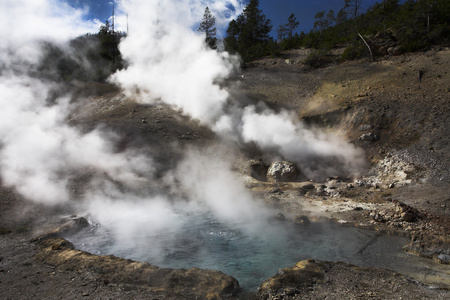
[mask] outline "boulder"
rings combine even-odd
[[[270,182],[291,182],[296,180],[298,175],[298,170],[295,165],[289,162],[285,161],[277,161],[272,164],[268,170],[267,175],[267,180]]]
[[[395,55],[388,52],[390,48],[392,53],[399,51],[400,50],[395,48],[399,47],[398,43],[392,32],[388,31],[381,31],[371,38],[367,39],[367,41],[374,55],[378,56]],[[397,55],[399,54],[394,54]]]
[[[401,46],[397,46],[393,47],[389,47],[387,50],[388,54],[392,56],[397,56],[401,54],[402,54],[402,50]]]

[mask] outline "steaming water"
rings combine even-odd
[[[427,272],[428,260],[420,259],[402,252],[401,247],[406,243],[406,239],[387,235],[376,236],[374,231],[365,230],[328,223],[312,223],[307,226],[299,226],[275,221],[265,225],[261,224],[238,223],[226,224],[220,222],[209,212],[199,214],[182,214],[178,216],[182,222],[182,230],[162,232],[158,234],[144,235],[127,243],[117,241],[111,232],[99,225],[94,225],[68,239],[78,248],[96,254],[109,254],[150,263],[161,267],[180,268],[196,267],[221,271],[236,278],[242,287],[248,290],[255,290],[266,279],[274,275],[279,269],[291,266],[299,261],[310,258],[332,261],[343,261],[362,266],[380,267],[397,270],[404,273]]]

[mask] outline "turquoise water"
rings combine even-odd
[[[266,279],[274,275],[279,269],[291,266],[299,261],[311,258],[330,261],[342,261],[362,266],[380,267],[409,272],[426,272],[428,261],[423,264],[414,257],[402,252],[401,248],[406,243],[406,239],[387,235],[376,236],[376,232],[349,227],[345,227],[332,223],[312,223],[306,226],[300,226],[285,222],[276,221],[253,223],[247,222],[221,223],[210,213],[179,215],[182,226],[173,231],[167,230],[157,233],[153,232],[149,233],[142,232],[138,238],[133,237],[125,242],[117,239],[111,231],[99,225],[93,225],[74,236],[68,238],[77,248],[96,254],[109,254],[150,263],[160,267],[181,268],[199,267],[198,268],[219,270],[236,278],[244,289],[255,290]],[[411,258],[416,259],[412,264]]]

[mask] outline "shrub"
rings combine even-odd
[[[304,64],[314,69],[315,69],[326,66],[332,62],[329,51],[323,50],[313,50],[307,57],[304,62]]]
[[[347,60],[352,60],[361,58],[368,54],[368,51],[366,47],[361,43],[357,43],[350,46],[345,49],[342,55],[342,59]]]

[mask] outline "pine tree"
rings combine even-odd
[[[299,26],[299,22],[296,19],[295,15],[293,14],[291,14],[288,19],[288,23],[285,25],[288,31],[288,37],[291,38],[293,37],[293,33],[295,29]]]
[[[249,4],[244,9],[242,13],[238,16],[236,20],[232,20],[227,31],[227,36],[225,39],[225,50],[233,53],[238,51],[245,60],[250,60],[267,54],[267,46],[271,40],[269,34],[272,29],[272,25],[270,19],[267,19],[266,17],[259,8],[259,0],[250,0]]]
[[[362,1],[363,0],[345,0],[345,6],[344,6],[348,11],[352,19],[356,19],[357,18]]]
[[[217,47],[216,43],[217,43],[216,33],[215,22],[215,18],[212,14],[208,7],[206,7],[202,21],[200,24],[198,31],[203,32],[205,33],[206,37],[205,36],[205,41],[212,49],[216,49]]]
[[[279,25],[278,29],[277,30],[277,39],[280,43],[284,40],[285,36],[288,31],[288,30],[285,25]]]
[[[233,19],[234,20],[230,21],[229,26],[226,32],[227,35],[224,39],[225,50],[233,54],[237,52],[238,50],[238,38],[240,30],[237,21]]]
[[[336,16],[336,21],[335,19],[336,24],[339,24],[344,22],[347,21],[347,14],[346,10],[342,8],[342,10],[341,8]]]

